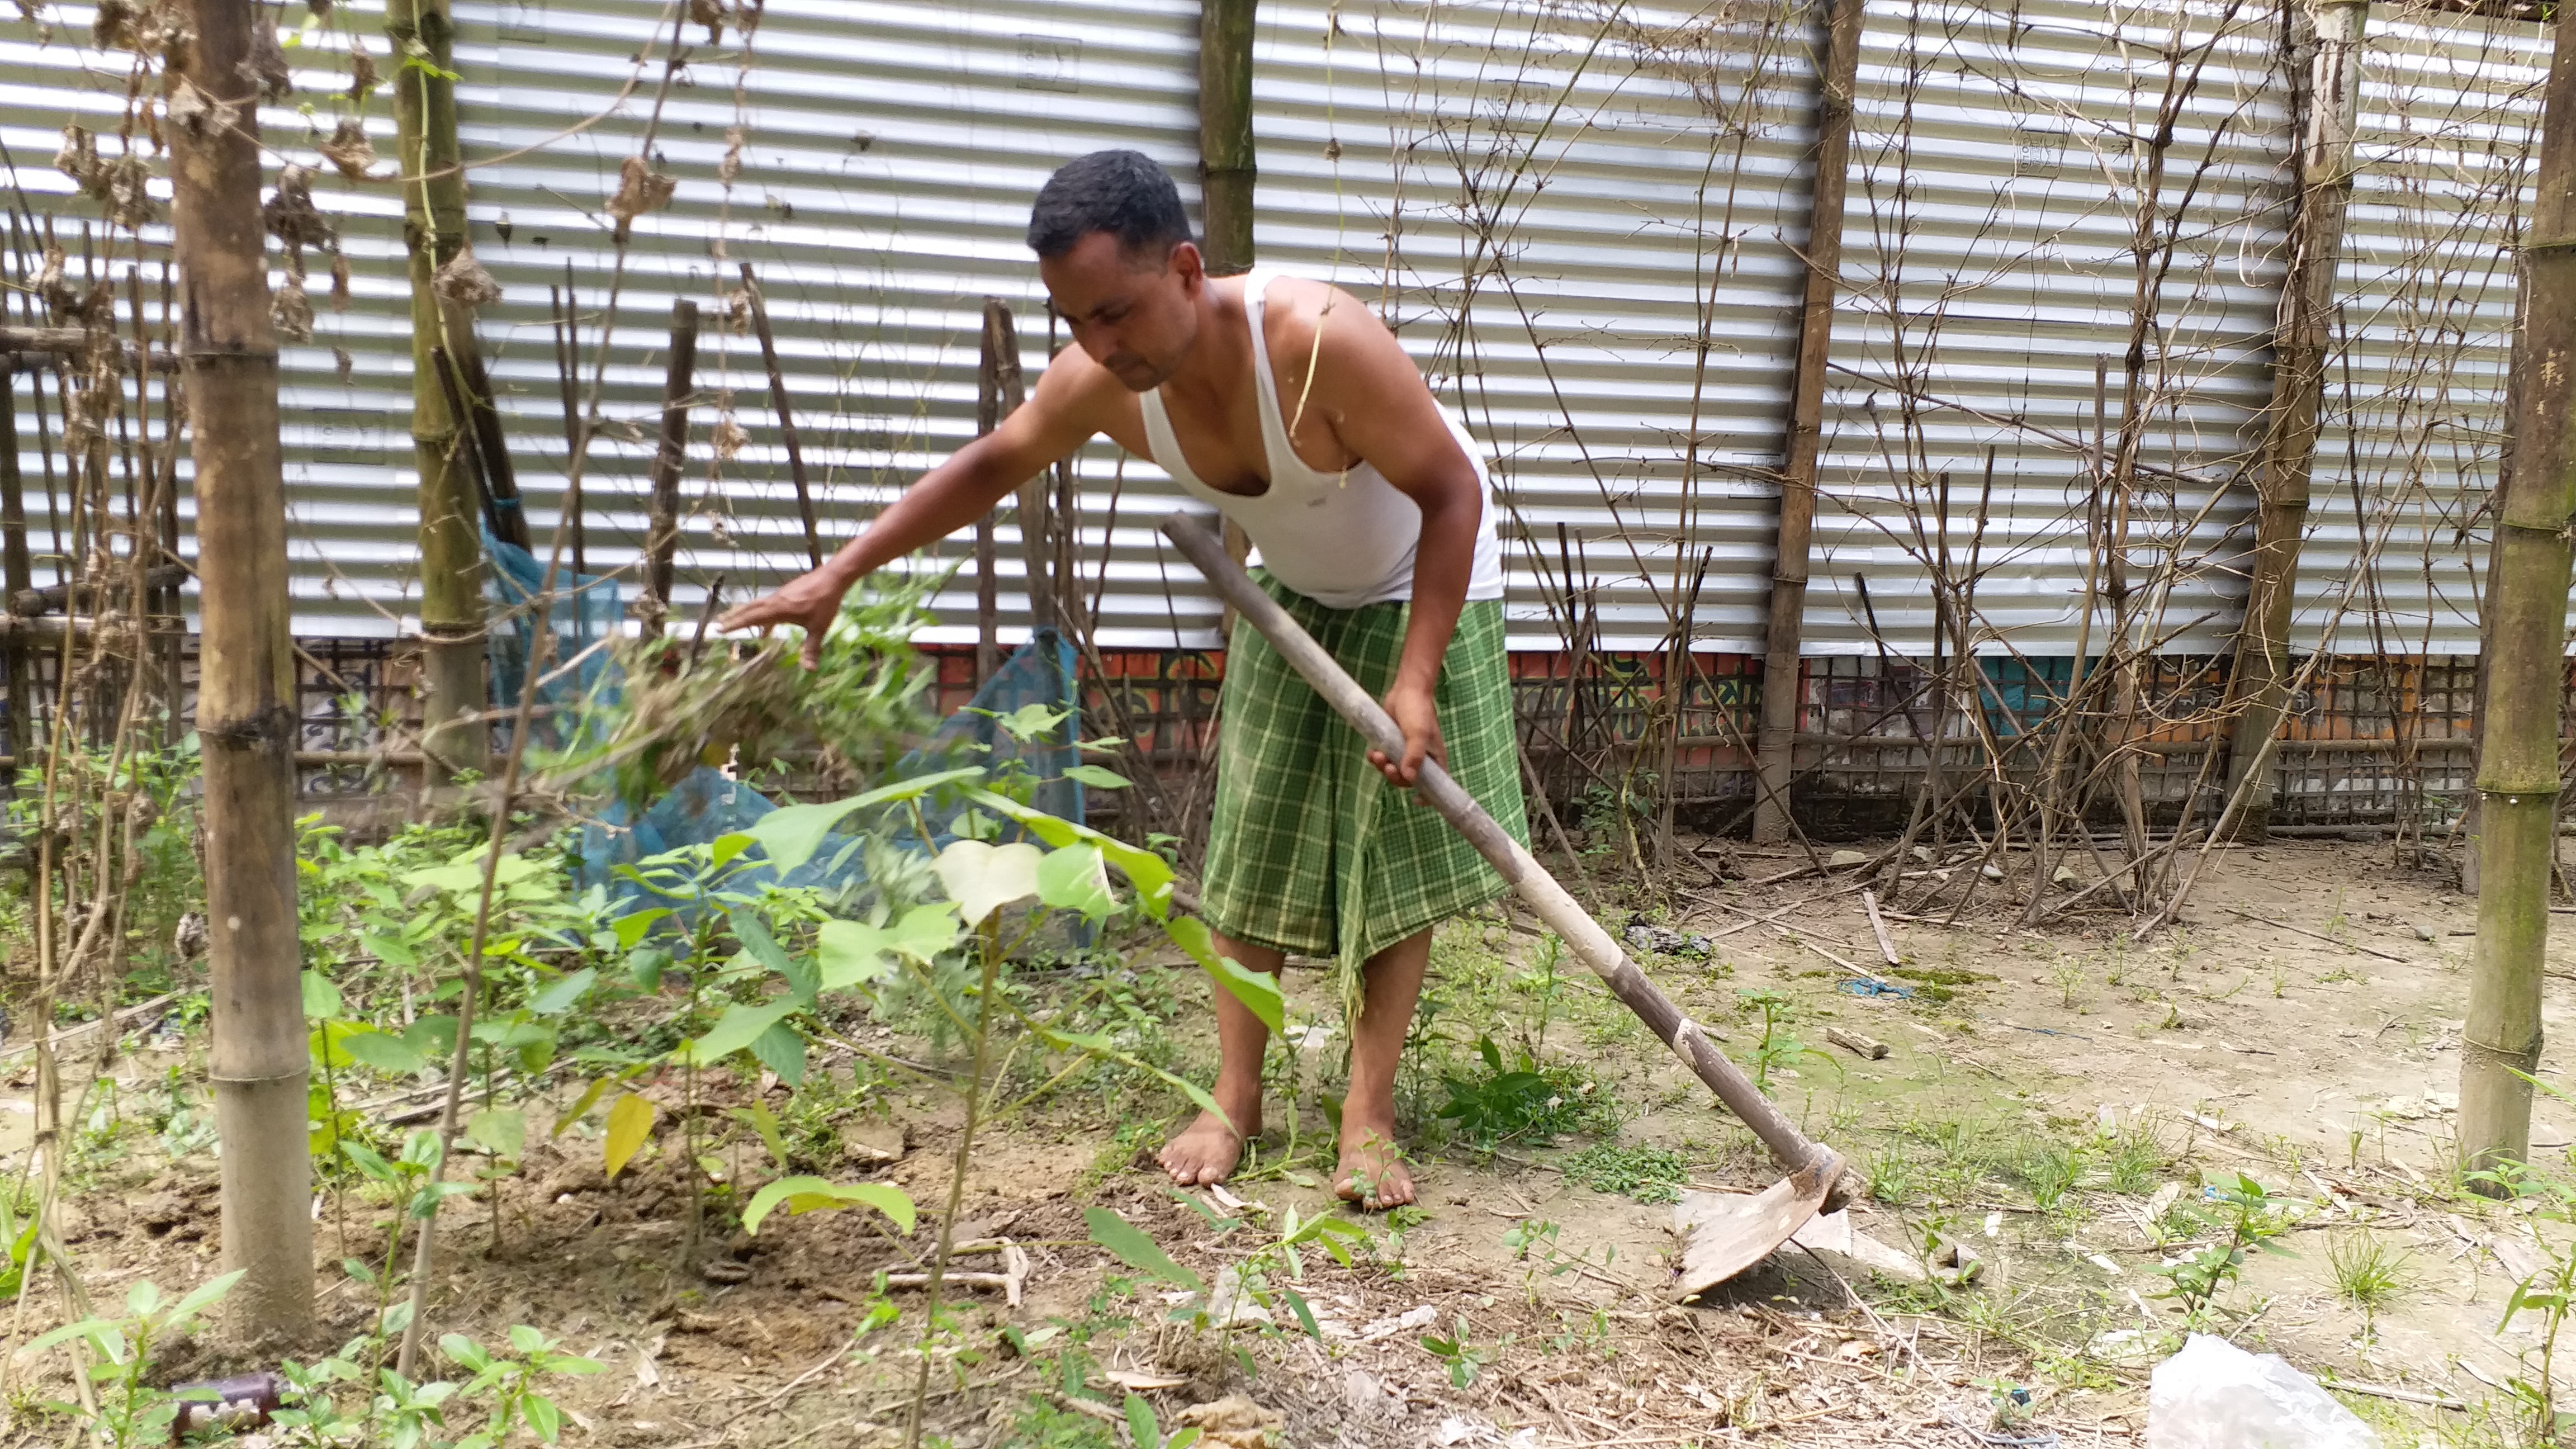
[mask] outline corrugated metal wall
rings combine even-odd
[[[1614,647],[1651,648],[1669,635],[1671,611],[1706,563],[1693,629],[1701,648],[1759,651],[1794,335],[1788,320],[1802,277],[1791,245],[1805,233],[1817,27],[1805,9],[1752,7],[1748,19],[1485,0],[1437,6],[1379,2],[1331,6],[1273,2],[1260,8],[1254,88],[1261,169],[1257,242],[1265,262],[1334,278],[1390,316],[1440,392],[1487,447],[1508,507],[1515,640],[1525,647],[1560,648],[1565,635],[1550,617],[1567,592],[1560,526],[1574,551],[1575,586],[1598,602],[1602,638]]]
[[[2520,218],[2528,216],[2538,94],[2549,60],[2549,36],[2541,25],[2374,10],[2363,72],[2356,182],[2340,275],[2339,355],[2330,365],[2294,648],[2421,655],[2474,655],[2489,520],[2484,512],[2501,448]]]
[[[1667,13],[1531,1],[1277,0],[1260,11],[1255,88],[1262,260],[1334,277],[1382,308],[1496,458],[1515,536],[1512,610],[1523,645],[1553,646],[1563,524],[1613,648],[1656,644],[1671,596],[1707,562],[1693,634],[1702,649],[1758,651],[1804,221],[1818,17],[1797,5]],[[2106,427],[2119,435],[2142,135],[2169,81],[2192,70],[2159,199],[2174,254],[2149,340],[2131,559],[2143,574],[2160,548],[2185,560],[2161,612],[2176,651],[2217,648],[2241,597],[2241,451],[2267,390],[2261,344],[2276,307],[2285,126],[2276,12],[2195,0],[2105,9],[2063,1],[1875,0],[1868,13],[1808,636],[1812,653],[1924,652],[1930,618],[1924,558],[1942,543],[1894,524],[1891,504],[1949,477],[1953,563],[1971,547],[1989,447],[1997,456],[1978,598],[1995,650],[2073,654],[2086,564],[2096,358],[2108,358]],[[638,221],[621,288],[589,514],[593,567],[632,560],[672,299],[707,309],[678,609],[720,574],[732,596],[801,568],[804,549],[753,342],[724,327],[737,261],[756,266],[770,301],[832,540],[972,431],[979,298],[1012,297],[1033,369],[1045,352],[1046,316],[1019,235],[1030,195],[1054,163],[1102,145],[1144,149],[1195,191],[1196,6],[1189,0],[942,5],[773,0],[748,47],[687,24],[651,151],[678,184],[673,207]],[[2546,38],[2537,25],[2392,15],[2374,23],[2344,326],[2304,588],[2312,631],[2353,574],[2359,515],[2405,500],[2372,574],[2389,649],[2466,650],[2477,503],[2491,478],[2510,273],[2501,246]],[[462,4],[458,54],[476,250],[506,290],[483,322],[538,534],[549,529],[564,449],[547,288],[569,282],[593,343],[615,269],[602,206],[652,118],[676,10],[632,0]],[[405,632],[414,596],[406,331],[394,188],[342,182],[326,167],[316,195],[342,221],[354,282],[345,314],[317,298],[317,337],[286,356],[298,631],[327,637]],[[1085,549],[1107,645],[1210,644],[1215,612],[1149,530],[1175,495],[1157,470],[1099,444],[1082,459]],[[113,131],[128,67],[84,46],[89,10],[54,5],[50,41],[15,16],[0,22],[0,140],[33,213],[94,216],[47,163],[67,113]],[[339,112],[345,25],[384,62],[380,7],[362,2],[292,32],[311,121],[285,105],[262,116],[271,143],[299,161]],[[727,412],[748,434],[740,454],[710,464],[709,430]],[[960,578],[938,638],[970,638],[972,581]],[[385,154],[394,146],[383,92],[359,111]],[[2348,620],[2335,647],[2371,648]]]
[[[2096,504],[2128,428],[2137,461],[2126,526],[2132,577],[2173,576],[2155,611],[2176,652],[2207,652],[2231,626],[2243,596],[2227,537],[2251,498],[2225,489],[2270,390],[2261,348],[2277,305],[2287,102],[2276,73],[2278,17],[2267,8],[2026,0],[2008,8],[1939,0],[1884,0],[1871,6],[1861,58],[1839,314],[1828,395],[1806,653],[1930,655],[1934,566],[1974,586],[1978,651],[2059,657],[2104,649],[2109,609],[2083,618],[2088,579],[2098,595],[2113,511]],[[2124,364],[2144,271],[2150,327],[2134,385]],[[2151,142],[2168,105],[2175,123],[2158,182]],[[2141,212],[2154,241],[2140,257]]]

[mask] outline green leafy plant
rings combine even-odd
[[[1426,1336],[1419,1339],[1420,1346],[1446,1366],[1453,1386],[1462,1390],[1471,1386],[1484,1370],[1510,1343],[1509,1337],[1491,1346],[1478,1346],[1471,1341],[1468,1320],[1462,1314],[1456,1317],[1454,1331],[1448,1337]]]
[[[1626,1195],[1641,1203],[1657,1204],[1679,1202],[1681,1188],[1688,1178],[1687,1162],[1679,1152],[1647,1146],[1619,1146],[1605,1141],[1570,1157],[1559,1164],[1567,1177],[1601,1192]]]
[[[2328,1244],[2328,1258],[2339,1298],[2364,1313],[2364,1339],[2375,1337],[2376,1316],[2402,1294],[2411,1275],[2409,1255],[2364,1228],[2332,1236]]]
[[[1321,1340],[1321,1328],[1306,1297],[1291,1285],[1306,1278],[1305,1250],[1319,1250],[1346,1269],[1355,1262],[1353,1248],[1365,1244],[1371,1235],[1364,1226],[1330,1212],[1303,1219],[1293,1207],[1284,1210],[1276,1230],[1229,1266],[1214,1285],[1175,1261],[1148,1235],[1108,1208],[1086,1209],[1085,1220],[1091,1239],[1134,1269],[1182,1291],[1185,1296],[1169,1317],[1200,1332],[1236,1330],[1249,1326],[1275,1332],[1256,1317],[1232,1310],[1230,1296],[1240,1294],[1275,1315],[1283,1309],[1310,1338]],[[1175,1194],[1209,1221],[1220,1243],[1247,1228],[1247,1218],[1217,1215],[1186,1194]]]
[[[88,1418],[87,1433],[94,1441],[121,1449],[171,1442],[173,1424],[185,1402],[150,1383],[155,1345],[189,1328],[236,1284],[243,1274],[238,1270],[212,1280],[173,1301],[165,1301],[158,1287],[147,1280],[128,1289],[124,1317],[93,1316],[70,1323],[33,1338],[20,1352],[31,1356],[72,1341],[85,1345],[94,1360],[86,1371],[98,1403],[97,1415]],[[84,1417],[80,1406],[54,1401],[45,1407],[66,1416]]]
[[[1581,1072],[1568,1066],[1543,1066],[1526,1051],[1508,1060],[1490,1036],[1480,1036],[1475,1047],[1483,1072],[1442,1076],[1448,1099],[1435,1116],[1455,1123],[1460,1136],[1483,1147],[1528,1138],[1544,1139],[1600,1122],[1604,1102],[1599,1099],[1597,1085]]]
[[[1739,1007],[1746,1014],[1760,1016],[1761,1034],[1751,1054],[1756,1084],[1767,1091],[1772,1073],[1805,1054],[1809,1049],[1785,1029],[1795,1013],[1795,1005],[1775,992],[1765,989],[1745,989],[1738,992]]]
[[[562,1411],[539,1387],[539,1380],[549,1376],[585,1376],[602,1372],[605,1366],[592,1359],[562,1352],[550,1338],[531,1327],[519,1324],[508,1331],[509,1351],[491,1352],[459,1334],[442,1335],[440,1345],[443,1356],[472,1376],[458,1392],[463,1399],[488,1398],[490,1405],[485,1426],[459,1440],[455,1449],[494,1449],[523,1426],[545,1444],[555,1444],[561,1430]]]
[[[2556,1377],[2556,1351],[2576,1299],[2576,1245],[2563,1232],[2539,1236],[2547,1256],[2541,1267],[2515,1284],[2494,1331],[2501,1334],[2526,1312],[2541,1320],[2538,1346],[2521,1352],[2522,1372],[2507,1377],[2506,1390],[2526,1417],[2536,1443],[2558,1444],[2576,1427],[2576,1414],[2559,1405]],[[2565,1226],[2576,1226],[2576,1186],[2531,1165],[2511,1162],[2465,1174],[2466,1183],[2489,1189],[2526,1208],[2533,1217]],[[2565,1101],[2574,1100],[2551,1084],[2527,1077],[2535,1086]]]
[[[2189,1219],[2206,1244],[2150,1270],[2168,1279],[2167,1285],[2149,1296],[2178,1299],[2185,1311],[2187,1325],[2196,1330],[2206,1327],[2219,1295],[2240,1277],[2250,1251],[2287,1252],[2272,1240],[2289,1231],[2294,1199],[2271,1194],[2255,1179],[2240,1173],[2204,1186],[2201,1204],[2188,1207],[2179,1202],[2168,1216]]]

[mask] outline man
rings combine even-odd
[[[1099,433],[1162,465],[1185,490],[1237,519],[1259,550],[1256,578],[1388,709],[1405,736],[1400,759],[1366,748],[1249,625],[1234,629],[1221,693],[1219,778],[1200,901],[1223,954],[1256,971],[1279,973],[1289,952],[1335,958],[1352,1039],[1336,1186],[1341,1196],[1381,1210],[1413,1201],[1415,1188],[1395,1141],[1394,1080],[1438,922],[1502,893],[1503,880],[1433,812],[1385,788],[1413,786],[1425,758],[1440,760],[1499,821],[1525,828],[1501,618],[1503,583],[1490,487],[1465,431],[1443,411],[1391,332],[1352,296],[1324,283],[1266,275],[1207,277],[1174,183],[1141,153],[1113,150],[1084,156],[1058,170],[1038,195],[1027,236],[1046,286],[1075,343],[1051,363],[1025,406],[922,477],[822,568],[728,614],[725,628],[802,624],[809,666],[848,586],[877,568],[969,525],[1022,484]],[[1222,1181],[1261,1128],[1265,1025],[1228,993],[1213,992],[1221,1057],[1216,1103],[1163,1148],[1159,1160],[1177,1184]]]

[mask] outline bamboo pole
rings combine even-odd
[[[1059,592],[1069,584],[1056,566],[1055,540],[1048,474],[1042,472],[1020,485],[1016,507],[1033,627],[1058,626],[1065,612],[1058,605]],[[995,384],[989,425],[979,410],[979,434],[990,430],[1024,404],[1026,387],[1013,318],[1006,302],[997,296],[985,298],[983,346]]]
[[[2541,991],[2547,931],[2553,825],[2560,785],[2559,738],[2571,561],[2568,519],[2576,513],[2576,430],[2567,417],[2576,395],[2569,371],[2576,366],[2576,8],[2561,7],[2545,93],[2534,206],[2522,266],[2525,362],[2514,434],[2514,479],[2497,519],[2496,567],[2486,597],[2494,649],[2479,754],[2481,888],[2461,1065],[2459,1140],[2464,1163],[2474,1168],[2528,1160],[2532,1083],[2542,1048]]]
[[[2307,118],[2298,155],[2297,203],[2275,347],[2273,408],[2255,472],[2258,496],[2252,577],[2230,676],[2227,703],[2234,711],[2225,789],[2231,794],[2260,753],[2261,742],[2280,728],[2287,708],[2288,636],[2295,603],[2298,562],[2308,515],[2338,261],[2353,177],[2353,140],[2368,3],[2319,6],[2313,13],[2314,33],[2306,79]],[[2259,786],[2249,798],[2238,830],[2240,838],[2261,839],[2267,831],[2272,792]]]
[[[471,484],[459,447],[462,423],[448,402],[430,349],[452,343],[448,305],[435,292],[436,273],[459,252],[467,239],[466,192],[458,139],[453,74],[453,24],[448,0],[388,0],[383,28],[398,63],[393,77],[410,301],[413,400],[411,430],[418,478],[418,534],[421,557],[421,627],[424,640],[422,726],[423,748],[435,761],[423,779],[434,790],[463,772],[489,770],[489,732],[480,720],[488,703],[479,533]],[[453,329],[470,347],[471,325]]]
[[[549,288],[554,346],[567,446],[567,488],[561,505],[568,530],[573,575],[578,579],[587,574],[586,527],[579,479],[574,476],[573,460],[582,447],[573,335],[576,320],[572,308],[578,305],[569,260],[564,288]]]
[[[247,1340],[295,1338],[310,1330],[313,1303],[304,1021],[300,988],[294,813],[295,678],[288,614],[286,526],[279,433],[277,350],[270,319],[256,100],[240,78],[251,55],[256,8],[250,0],[190,0],[185,75],[203,95],[220,98],[213,124],[172,127],[173,249],[182,275],[180,365],[192,411],[202,639],[197,721],[203,748],[205,871],[211,938],[212,1043],[209,1066],[221,1139],[221,1260],[245,1275],[224,1304],[231,1327]]]
[[[818,521],[800,441],[777,353],[772,326],[750,264],[745,261],[740,268],[751,317],[762,352],[772,403],[777,416],[813,569],[820,569],[824,558],[820,542]]]
[[[996,527],[991,509],[984,510],[976,520],[973,547],[976,577],[977,633],[975,679],[978,689],[992,677],[999,665],[997,550]],[[977,430],[979,437],[992,433],[1002,415],[999,349],[992,316],[997,299],[986,299],[978,369]]]
[[[1247,271],[1254,263],[1254,205],[1257,168],[1252,119],[1252,53],[1256,0],[1202,0],[1199,98],[1204,260],[1208,273],[1220,276]]]
[[[17,427],[14,370],[0,370],[0,584],[5,584],[5,597],[11,601],[32,590],[32,562],[28,548]],[[25,645],[13,637],[5,642],[8,742],[13,760],[32,759],[34,697],[32,660]]]
[[[1865,0],[1834,0],[1826,60],[1817,95],[1817,138],[1800,333],[1788,424],[1768,621],[1756,762],[1756,802],[1751,837],[1759,843],[1775,843],[1790,836],[1789,796],[1799,715],[1799,667],[1813,519],[1824,385],[1840,266],[1854,88]]]
[[[484,505],[490,512],[494,536],[523,550],[532,548],[532,540],[505,435],[495,401],[495,392],[469,326],[451,331],[452,346],[446,348],[454,362],[453,378],[461,390],[477,457],[477,473],[484,487]]]
[[[693,388],[694,361],[699,325],[698,307],[692,300],[680,299],[673,306],[661,428],[651,472],[644,596],[641,607],[646,633],[660,633],[669,612],[678,527],[679,481],[687,447],[689,399]]]

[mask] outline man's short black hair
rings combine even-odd
[[[1117,237],[1126,251],[1158,264],[1176,244],[1192,239],[1189,224],[1176,184],[1165,170],[1147,156],[1132,150],[1104,150],[1083,155],[1057,169],[1037,194],[1025,241],[1042,259],[1061,258],[1090,233],[1105,232]]]

